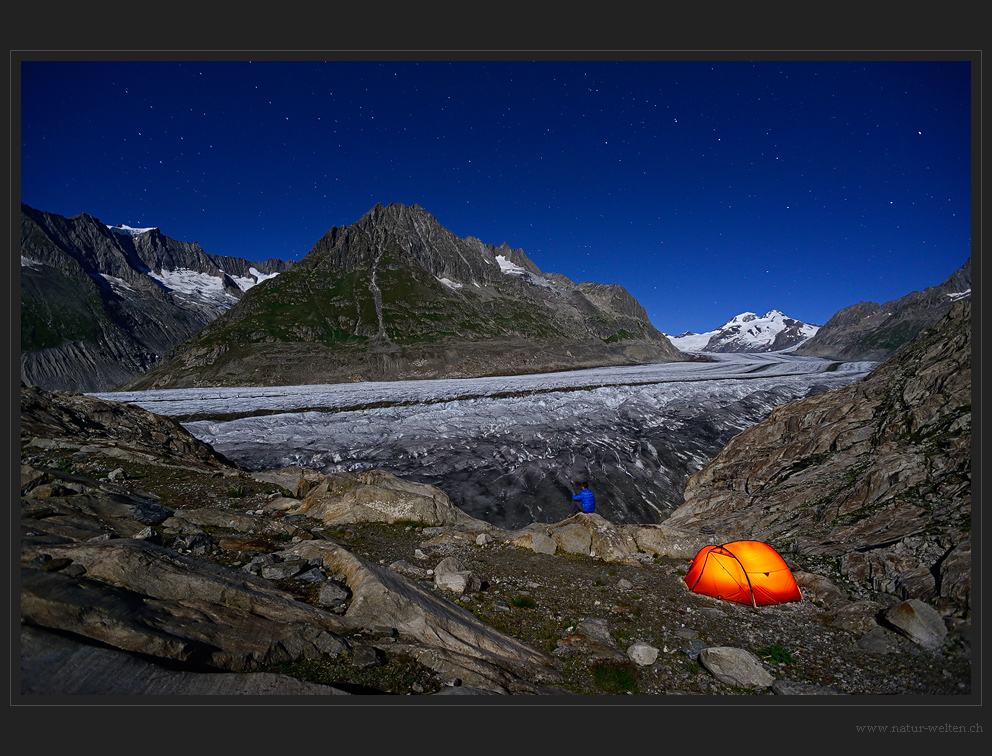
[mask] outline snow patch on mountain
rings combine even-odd
[[[159,271],[149,271],[148,275],[166,289],[176,292],[189,298],[194,299],[217,306],[229,308],[238,301],[236,297],[225,291],[222,278],[189,269],[182,269],[170,270],[163,269]]]
[[[93,274],[94,279],[95,278],[99,277],[108,283],[114,291],[118,293],[135,291],[127,282],[120,278],[105,274]]]
[[[952,302],[954,302],[966,298],[970,297],[971,293],[971,287],[966,290],[961,292],[953,292],[946,294]]]
[[[674,346],[683,352],[759,352],[770,351],[780,335],[791,329],[793,338],[787,349],[791,350],[814,336],[820,326],[806,324],[788,317],[778,310],[773,308],[762,317],[752,312],[742,313],[734,317],[721,327],[701,334],[687,332],[679,336],[667,336]]]
[[[242,291],[246,291],[265,280],[276,277],[279,272],[267,274],[260,271],[253,266],[249,268],[250,276],[229,276]]]
[[[536,286],[544,288],[553,288],[547,280],[535,275],[529,271],[511,261],[502,255],[496,255],[496,260],[503,274],[516,276]]]
[[[123,224],[121,224],[114,226],[106,226],[113,232],[121,235],[132,236],[136,236],[156,229],[157,227],[134,228]]]
[[[502,272],[506,274],[517,275],[525,275],[527,271],[501,255],[497,255],[496,259]]]

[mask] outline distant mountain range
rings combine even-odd
[[[944,283],[885,304],[862,303],[843,309],[822,327],[803,323],[774,309],[763,316],[744,312],[714,331],[670,337],[655,330],[642,306],[620,285],[573,281],[557,273],[543,273],[522,251],[455,236],[420,206],[377,205],[352,225],[331,228],[300,263],[271,259],[263,263],[206,253],[197,243],[172,240],[153,227],[110,226],[85,213],[69,219],[22,205],[21,266],[21,381],[51,390],[97,391],[218,385],[287,385],[332,382],[502,375],[691,359],[688,353],[793,351],[797,354],[843,360],[884,360],[945,314],[955,300],[970,296],[970,260]]]
[[[241,385],[505,374],[687,359],[652,326],[642,306],[619,284],[576,283],[556,273],[545,274],[520,250],[488,245],[474,238],[458,239],[419,206],[378,205],[352,226],[331,228],[301,263],[273,260],[256,264],[241,258],[206,254],[198,244],[170,239],[155,228],[112,227],[86,214],[68,218],[22,206],[22,286],[21,375],[25,383],[55,390],[107,391],[141,378],[141,385]]]
[[[669,340],[679,349],[688,352],[760,352],[779,351],[795,348],[815,335],[820,326],[807,324],[786,316],[778,310],[771,310],[763,316],[750,312],[739,314],[717,329],[700,334],[686,332],[676,337],[668,336]]]
[[[245,292],[262,280],[292,268],[294,263],[273,260],[263,263],[206,254],[198,244],[171,239],[155,228],[137,229],[124,226],[109,226],[86,214],[67,218],[21,205],[21,377],[25,383],[55,390],[93,391],[113,389],[157,364],[168,351],[236,304]]]
[[[690,332],[667,337],[675,347],[686,352],[701,353],[790,351],[797,355],[847,361],[883,361],[903,349],[922,331],[931,327],[947,314],[954,302],[971,297],[971,262],[970,258],[943,283],[880,305],[872,302],[863,302],[841,309],[823,326],[805,323],[786,316],[778,310],[771,310],[762,317],[748,311],[736,316],[720,327],[700,334]]]

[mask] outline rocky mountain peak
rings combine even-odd
[[[196,243],[169,238],[156,227],[109,226],[87,213],[67,218],[21,205],[21,347],[22,381],[51,389],[94,391],[113,389],[158,363],[169,350],[207,325],[237,302],[245,289],[286,268],[277,261],[262,265],[267,271],[250,275],[251,263],[239,258],[223,258],[233,274],[229,275]]]
[[[437,378],[534,372],[581,367],[685,359],[650,323],[644,310],[621,286],[589,283],[574,285],[564,277],[547,276],[522,252],[504,243],[496,248],[473,237],[459,238],[418,205],[378,204],[352,225],[331,228],[297,266],[263,289],[249,291],[240,304],[179,351],[176,361],[128,387],[179,385],[177,381],[240,383],[314,383],[361,379]]]

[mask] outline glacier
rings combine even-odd
[[[662,523],[681,502],[685,481],[707,462],[736,434],[767,416],[775,406],[853,383],[870,373],[878,362],[842,363],[779,352],[713,354],[693,361],[518,376],[270,387],[200,388],[93,394],[104,399],[130,402],[156,413],[176,418],[194,435],[239,464],[257,470],[301,464],[325,472],[354,472],[381,468],[404,478],[437,486],[466,513],[505,529],[564,519],[579,482],[586,481],[597,495],[597,512],[614,523]]]

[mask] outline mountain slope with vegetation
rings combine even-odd
[[[353,225],[331,228],[292,271],[254,287],[237,305],[172,352],[168,361],[126,386],[130,390],[211,385],[291,385],[329,382],[502,375],[607,365],[685,359],[649,321],[643,308],[620,285],[574,283],[562,275],[544,275],[522,251],[487,245],[474,238],[459,239],[422,208],[393,204],[375,207]]]
[[[198,244],[170,239],[156,228],[134,229],[122,226],[110,227],[86,213],[68,218],[21,205],[21,378],[25,383],[55,390],[92,391],[110,390],[155,366],[170,349],[193,335],[231,306],[260,278],[276,274],[293,266],[276,260],[252,264],[238,258],[215,258],[206,254]],[[232,271],[229,276],[217,263]]]

